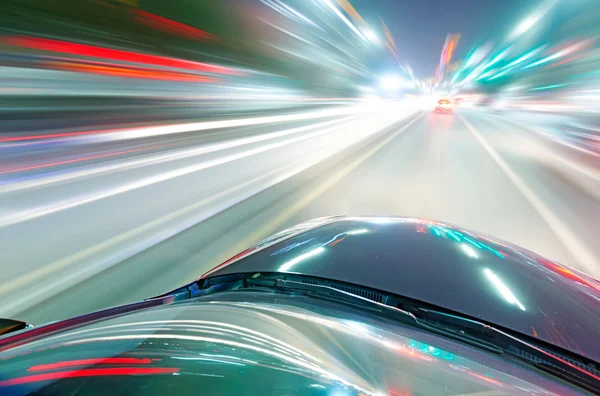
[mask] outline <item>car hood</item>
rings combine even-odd
[[[474,348],[462,343],[394,323],[341,304],[307,297],[259,292],[225,292],[200,298],[110,316],[75,327],[63,328],[48,335],[0,352],[0,393],[19,394],[33,392],[48,394],[100,394],[108,392],[123,394],[187,394],[191,393],[251,395],[429,395],[448,394],[573,395],[582,392],[533,369],[525,369],[496,354]]]
[[[209,277],[227,274],[255,272],[279,272],[306,275],[351,283],[403,296],[431,304],[539,339],[600,363],[600,325],[600,282],[571,268],[565,267],[526,250],[490,237],[444,223],[411,218],[354,218],[336,217],[322,219],[301,225],[285,231],[251,248],[202,277]]]

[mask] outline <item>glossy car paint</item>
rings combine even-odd
[[[121,315],[105,314],[105,319],[54,332],[50,335],[0,352],[1,373],[0,394],[21,394],[29,392],[48,394],[104,394],[110,390],[129,395],[143,394],[302,395],[440,395],[452,394],[565,395],[582,394],[579,390],[533,369],[513,364],[499,356],[451,340],[385,321],[376,316],[337,303],[300,296],[259,292],[228,292],[175,303],[151,307]]]
[[[600,362],[600,283],[587,275],[543,258],[531,252],[490,237],[447,224],[411,218],[341,218],[337,217],[294,228],[299,232],[290,236],[290,231],[281,232],[283,239],[274,243],[270,240],[253,248],[253,253],[206,274],[211,276],[247,272],[281,272],[302,274],[356,284],[422,301],[536,338]]]

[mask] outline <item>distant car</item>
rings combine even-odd
[[[434,111],[438,113],[448,113],[452,112],[453,106],[452,102],[448,99],[439,99],[437,103]]]
[[[600,393],[600,283],[591,277],[504,242],[443,223],[411,218],[362,218],[332,217],[318,219],[280,232],[228,260],[190,284],[154,298],[28,329],[11,322],[10,329],[21,328],[0,338],[0,394],[93,395],[105,394],[310,395],[569,395]]]

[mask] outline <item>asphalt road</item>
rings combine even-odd
[[[1,254],[0,315],[42,323],[163,293],[194,278],[253,243],[287,226],[316,217],[336,214],[413,216],[453,223],[507,240],[600,278],[600,247],[596,242],[600,221],[600,201],[554,168],[557,152],[550,143],[531,131],[526,119],[464,108],[452,114],[436,114],[403,102],[382,105],[321,107],[271,116],[267,114],[217,121],[107,130],[90,134],[75,131],[52,137],[34,136],[26,140],[0,140],[0,250]]]

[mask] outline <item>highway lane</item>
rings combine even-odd
[[[286,128],[309,128],[298,133],[303,140],[284,142],[290,135],[272,140],[282,145],[261,152],[267,143],[263,141],[198,156],[117,172],[118,180],[136,180],[197,165],[199,161],[218,161],[229,155],[236,158],[208,169],[194,170],[175,179],[171,178],[27,220],[6,225],[0,229],[3,251],[11,253],[13,280],[5,284],[20,286],[0,290],[18,302],[10,309],[3,307],[4,312],[39,323],[134,300],[164,292],[198,276],[216,264],[271,233],[298,222],[325,215],[403,215],[435,219],[488,233],[589,273],[598,276],[600,249],[593,241],[600,222],[600,203],[549,168],[542,143],[527,132],[527,125],[518,126],[499,115],[465,109],[446,116],[394,106],[394,110],[378,108],[366,114],[342,115],[293,123]],[[72,191],[63,185],[41,187],[47,197],[77,196],[81,182],[91,191],[116,183],[113,173],[76,180]],[[19,191],[20,209],[31,208],[36,189]],[[279,124],[258,127],[256,136],[265,136],[268,127],[281,128]],[[249,150],[258,150],[254,155],[235,157]],[[341,123],[346,123],[337,130],[322,132]],[[38,248],[25,249],[28,239]],[[41,283],[40,288],[30,288],[36,281]]]

